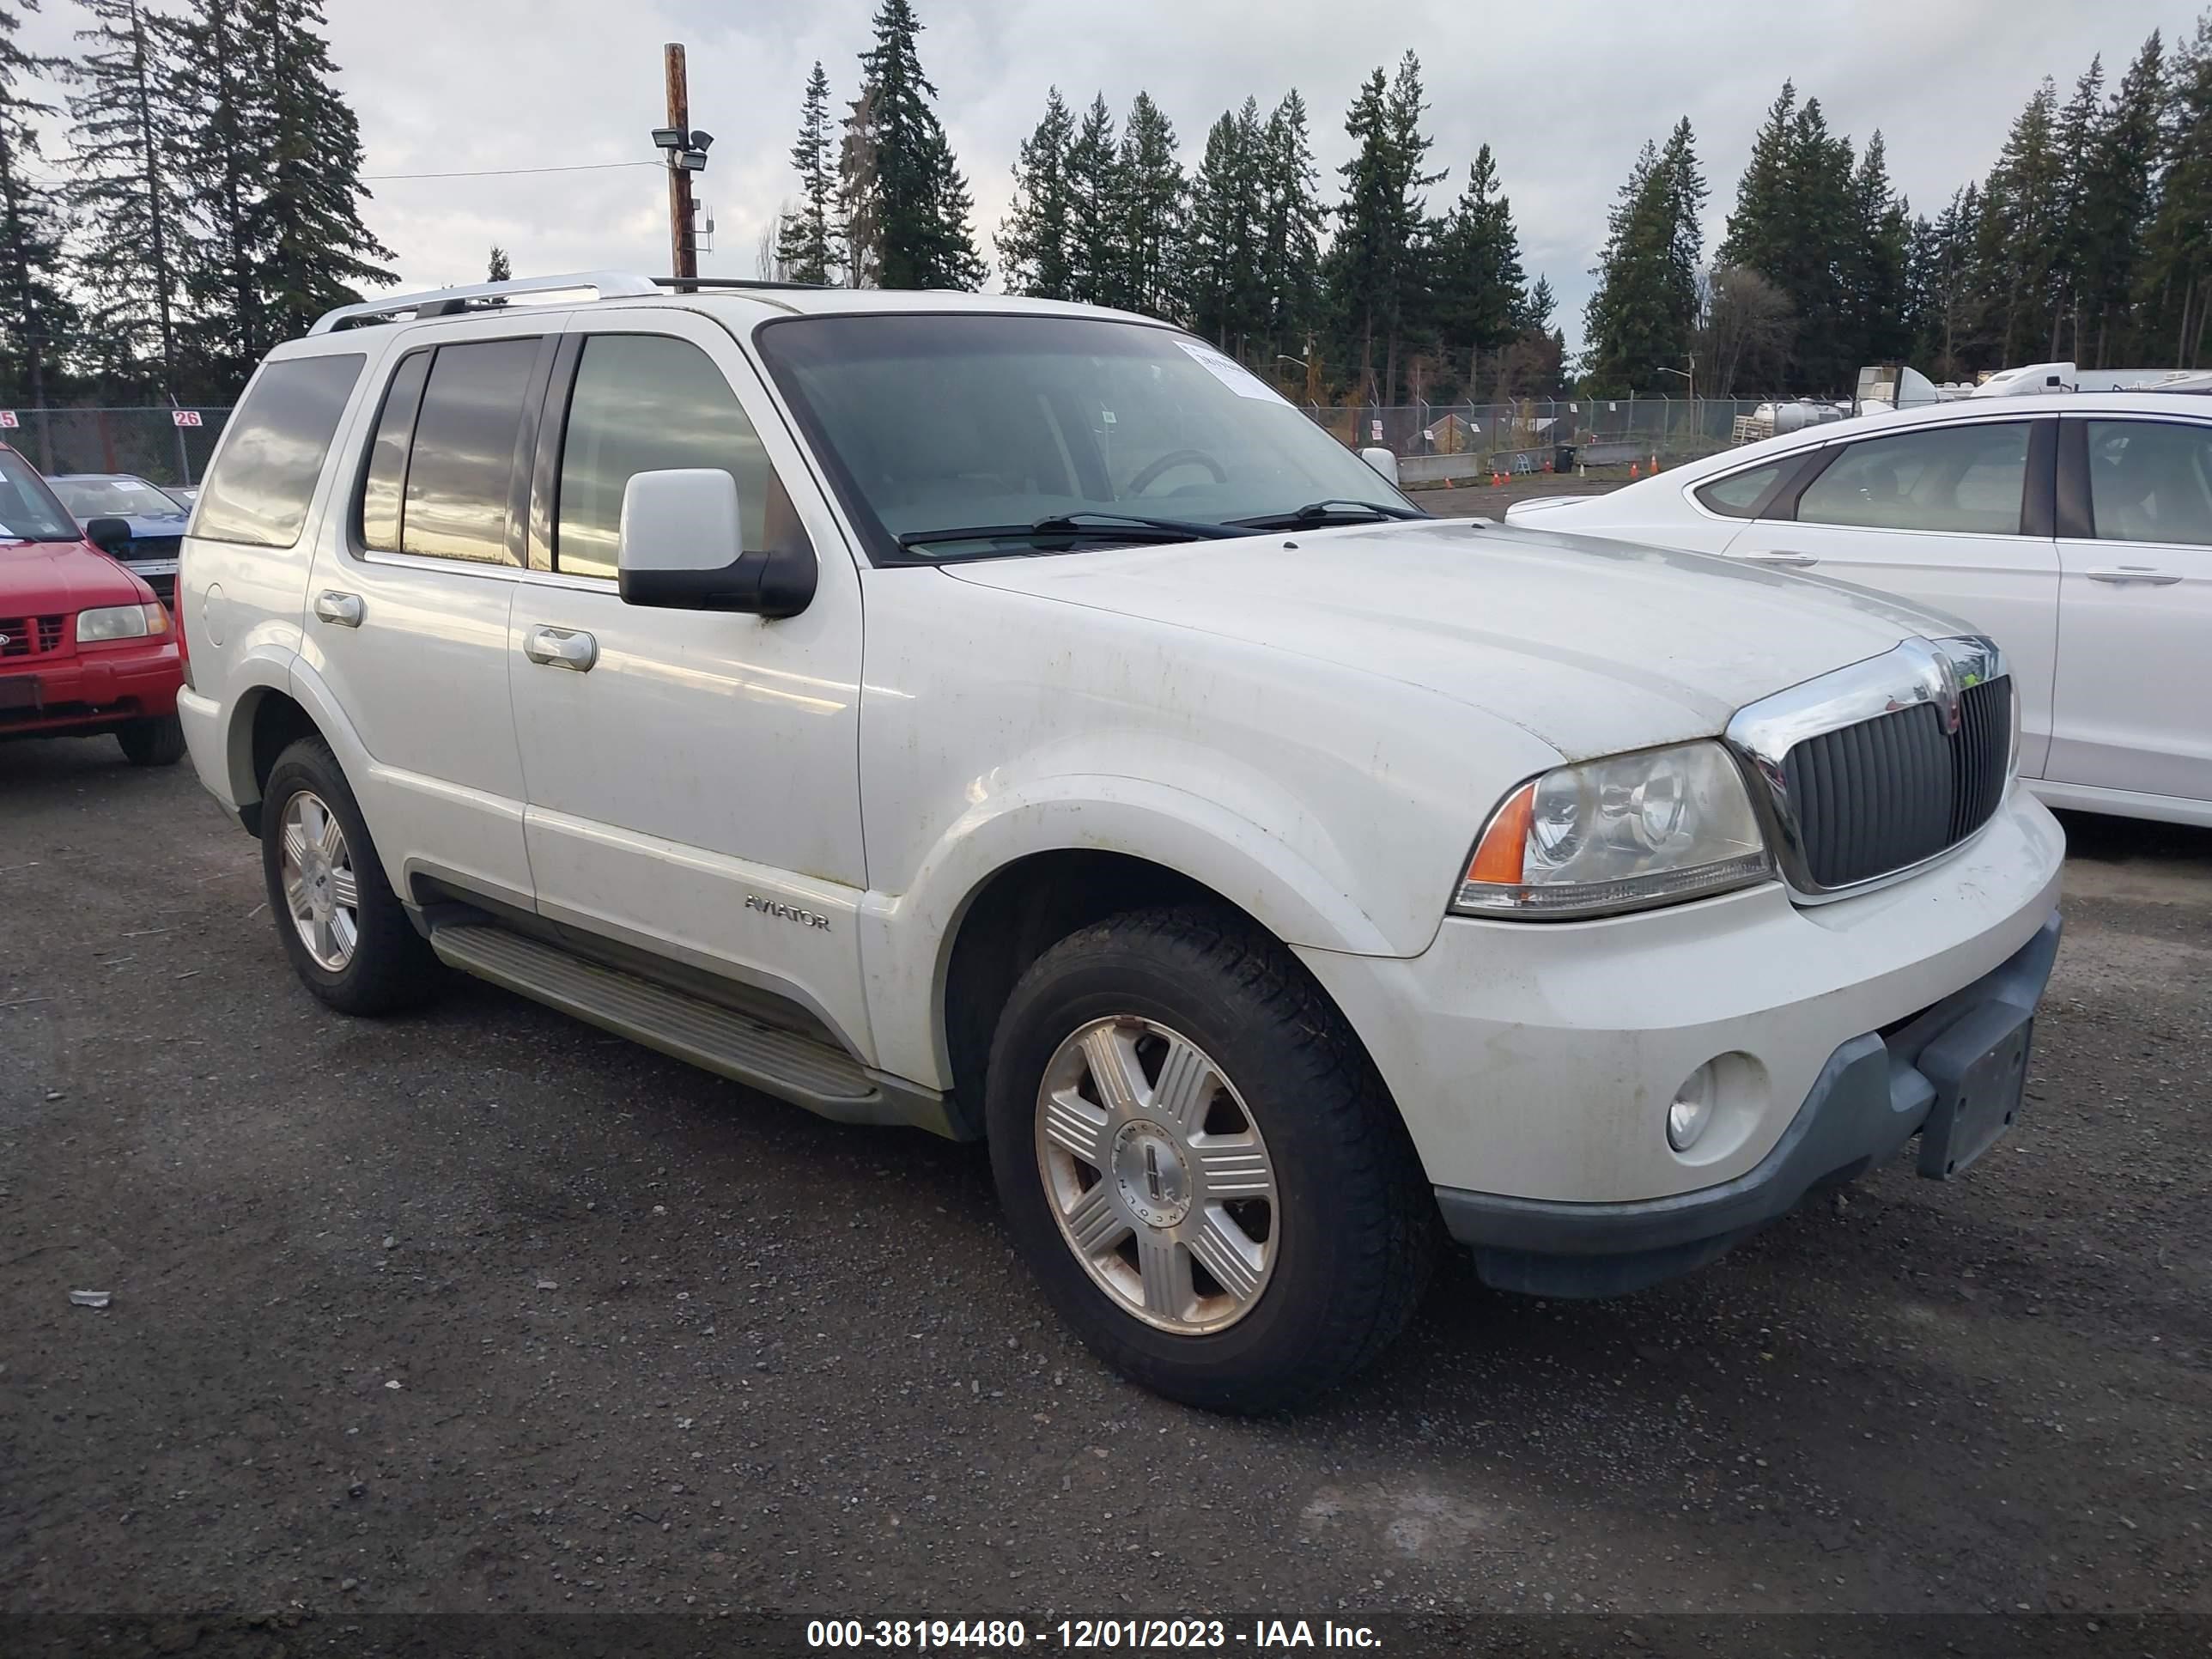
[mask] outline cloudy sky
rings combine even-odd
[[[1822,101],[1838,131],[1886,133],[1893,176],[1917,204],[1931,210],[1992,162],[2010,120],[2045,74],[2065,88],[2098,52],[2115,76],[2154,27],[2172,40],[2192,31],[2201,0],[1727,0],[1564,8],[1466,0],[917,0],[924,66],[940,89],[940,112],[974,191],[983,248],[1008,199],[1010,164],[1054,83],[1078,105],[1101,89],[1118,112],[1144,88],[1170,114],[1189,163],[1220,111],[1255,94],[1266,107],[1294,85],[1308,100],[1326,185],[1349,150],[1341,116],[1360,79],[1412,46],[1425,67],[1437,164],[1454,168],[1435,205],[1455,196],[1475,146],[1492,144],[1518,222],[1528,270],[1550,275],[1573,344],[1607,204],[1640,144],[1687,113],[1713,192],[1708,246],[1718,236],[1756,125],[1785,76]],[[718,139],[699,191],[717,220],[708,272],[755,275],[758,237],[793,191],[788,158],[805,72],[820,58],[839,103],[851,97],[873,0],[326,0],[333,53],[361,119],[374,198],[366,214],[409,288],[482,279],[489,244],[505,245],[519,273],[666,266],[665,183],[650,167],[491,177],[375,176],[652,161],[648,130],[662,119],[661,43],[687,43],[694,123]],[[22,31],[25,44],[55,51],[80,21],[71,0],[49,0]]]

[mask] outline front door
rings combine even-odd
[[[2054,737],[2047,775],[2055,782],[2196,802],[2212,801],[2212,420],[2069,416],[2063,422],[2060,556],[2063,565]]]
[[[2028,489],[2035,470],[2048,468],[2049,441],[2033,442],[2032,420],[1943,422],[1836,446],[1818,473],[1779,504],[1782,516],[1756,520],[1730,544],[1728,555],[1859,584],[1955,616],[1998,642],[2006,655],[2020,699],[2022,724],[2021,770],[2040,777],[2049,742],[2057,629],[2058,562],[2054,542],[2040,526],[2029,529]]]
[[[866,882],[857,784],[861,595],[851,556],[750,363],[726,329],[695,313],[644,310],[577,318],[556,366],[538,453],[532,559],[511,618],[507,664],[528,802],[525,832],[544,917],[798,1002],[864,1060],[871,1057],[855,921]],[[626,605],[616,588],[618,527],[625,483],[640,470],[724,468],[738,479],[749,550],[775,538],[803,539],[818,556],[820,582],[808,610],[786,620]]]

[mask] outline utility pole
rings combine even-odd
[[[680,152],[672,149],[668,154],[672,254],[672,274],[679,278],[696,278],[697,273],[696,241],[693,231],[693,204],[690,173],[681,163]],[[681,135],[690,133],[685,49],[680,43],[667,43],[665,51],[667,125]]]

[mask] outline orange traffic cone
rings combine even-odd
[[[1638,464],[1632,460],[1630,474],[1630,479],[1633,481],[1638,478],[1640,475]]]
[[[1655,475],[1660,469],[1655,452],[1650,459],[1650,471]]]

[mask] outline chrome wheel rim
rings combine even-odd
[[[314,962],[328,971],[342,972],[352,958],[359,937],[357,883],[349,848],[338,820],[320,797],[303,790],[288,800],[282,819],[282,875],[284,896],[295,932]]]
[[[1061,1237],[1092,1279],[1126,1313],[1175,1334],[1200,1335],[1224,1329],[1249,1314],[1265,1291],[1280,1247],[1276,1172],[1256,1121],[1218,1065],[1188,1038],[1155,1021],[1126,1017],[1092,1021],[1066,1037],[1047,1066],[1039,1091],[1035,1146],[1040,1175]]]

